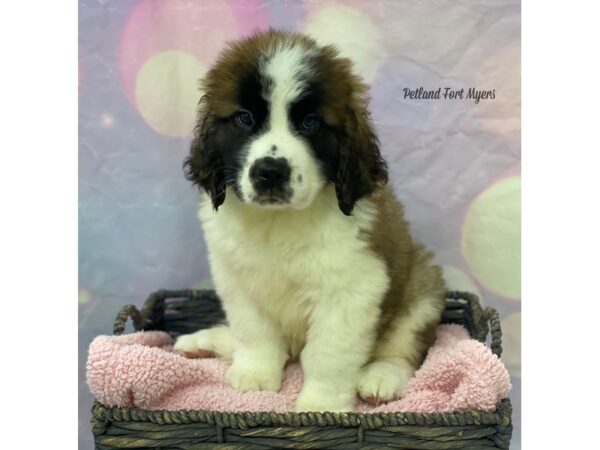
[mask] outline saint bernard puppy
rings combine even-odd
[[[351,60],[341,57],[333,46],[321,46],[305,35],[269,30],[229,45],[203,79],[198,121],[190,153],[185,163],[186,176],[203,191],[199,214],[204,232],[213,279],[226,314],[226,324],[179,337],[174,349],[188,356],[218,355],[232,362],[226,377],[233,387],[243,391],[280,389],[285,362],[300,359],[305,382],[296,404],[296,411],[352,411],[358,394],[367,401],[380,402],[400,397],[431,345],[444,307],[445,287],[439,267],[432,264],[432,255],[411,238],[402,207],[387,184],[387,171],[367,107],[367,86],[353,73]]]

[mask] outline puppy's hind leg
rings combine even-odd
[[[384,402],[403,396],[409,381],[420,366],[428,350],[434,339],[440,313],[434,305],[438,302],[431,298],[423,298],[421,304],[417,305],[410,315],[398,318],[392,325],[387,334],[377,343],[371,362],[362,369],[358,389],[361,398],[372,403]]]
[[[179,336],[176,341],[174,348],[175,352],[183,356],[190,358],[203,358],[217,356],[221,357],[226,360],[231,361],[235,346],[235,341],[227,325],[219,325],[208,329],[202,329],[195,333]]]
[[[379,336],[370,362],[362,368],[358,389],[359,394],[363,399],[373,403],[385,402],[403,396],[409,381],[422,363],[429,348],[435,340],[435,334],[444,306],[445,288],[440,269],[436,266],[430,265],[430,255],[421,248],[416,253],[411,273],[401,298],[390,299],[394,304],[389,309],[392,318],[387,327]]]

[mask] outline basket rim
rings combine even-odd
[[[509,396],[499,402],[494,412],[480,411],[462,411],[431,413],[404,412],[374,413],[345,412],[341,413],[325,412],[228,412],[201,410],[149,410],[133,407],[106,406],[95,399],[92,411],[93,418],[105,422],[150,422],[158,424],[182,424],[201,423],[230,428],[244,429],[263,426],[305,426],[329,427],[328,426],[371,429],[393,426],[469,426],[496,425],[504,427],[511,426],[512,405]]]

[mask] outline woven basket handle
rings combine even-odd
[[[491,337],[491,347],[492,353],[500,357],[502,353],[502,337],[501,324],[498,312],[494,308],[488,307],[483,310],[483,318],[489,325],[489,329]]]
[[[133,305],[126,305],[121,308],[115,320],[113,331],[113,335],[121,335],[124,333],[126,324],[128,318],[131,318],[132,320],[135,331],[142,329],[144,325],[144,319],[140,311]]]

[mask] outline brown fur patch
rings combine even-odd
[[[392,190],[389,186],[376,192],[371,198],[378,211],[377,220],[367,236],[372,249],[385,261],[390,279],[390,287],[381,305],[381,313],[377,336],[377,345],[392,338],[391,332],[394,322],[408,315],[418,302],[427,297],[437,299],[439,314],[437,318],[416,331],[416,335],[419,348],[415,350],[416,357],[409,358],[409,362],[416,368],[420,365],[428,349],[434,342],[436,329],[440,321],[444,305],[445,287],[440,267],[431,264],[432,256],[426,249],[412,240],[408,225],[404,217],[402,204],[394,197]]]

